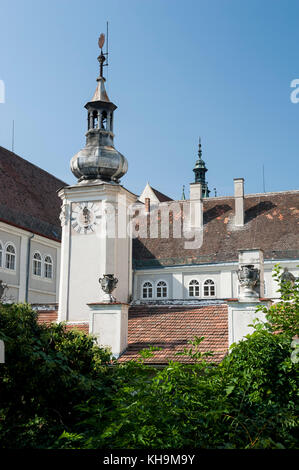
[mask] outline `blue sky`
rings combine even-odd
[[[109,97],[118,107],[115,113],[115,147],[127,157],[130,169],[121,184],[139,195],[147,181],[156,188],[174,198],[180,198],[184,183],[188,197],[188,184],[193,181],[193,168],[197,155],[198,136],[202,136],[203,156],[208,168],[207,177],[211,191],[216,186],[218,195],[233,194],[233,177],[244,177],[246,193],[263,192],[262,167],[264,163],[266,191],[298,190],[299,122],[299,105],[290,101],[291,81],[299,77],[298,28],[299,2],[295,0],[105,0],[0,0],[0,80],[4,81],[6,89],[6,102],[0,105],[0,145],[11,149],[12,120],[15,120],[15,152],[68,183],[75,182],[69,168],[69,160],[85,144],[86,112],[84,105],[94,94],[98,72],[98,54],[97,39],[109,20],[110,61],[107,85]]]

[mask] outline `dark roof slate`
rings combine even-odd
[[[173,238],[170,231],[170,238],[136,238],[133,242],[133,262],[135,268],[140,268],[160,266],[199,264],[238,261],[238,249],[259,248],[263,250],[265,259],[299,259],[299,191],[289,191],[277,193],[268,193],[257,195],[245,195],[245,227],[237,228],[234,224],[234,197],[203,199],[204,217],[204,224],[203,243],[201,247],[196,249],[185,249],[185,238]],[[182,204],[189,204],[189,201],[176,203],[179,208],[174,215],[176,219],[181,217]],[[170,227],[174,217],[170,217]]]
[[[173,201],[173,200],[164,194],[157,190],[151,187],[152,190],[157,198],[158,198],[159,202],[164,202]]]
[[[6,149],[0,146],[0,220],[9,224],[11,224],[55,240],[60,241],[61,237],[61,225],[59,219],[61,201],[56,191],[67,184],[45,171]]]

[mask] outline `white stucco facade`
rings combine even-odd
[[[89,321],[88,303],[97,302],[101,300],[102,291],[98,279],[105,274],[112,273],[119,281],[113,294],[119,302],[127,303],[132,295],[132,240],[127,231],[129,220],[128,206],[135,202],[136,196],[117,184],[101,183],[79,185],[63,188],[59,194],[63,201],[62,218],[63,227],[62,234],[61,278],[59,304],[59,321]],[[93,203],[100,215],[97,222],[89,233],[77,232],[73,216],[76,205],[84,204]]]
[[[0,221],[0,278],[8,287],[5,297],[8,302],[50,303],[54,303],[58,302],[58,294],[60,267],[60,243],[42,236]],[[36,252],[40,257],[40,271],[33,272],[33,257]],[[51,268],[45,270],[45,262],[50,260]]]
[[[156,296],[156,286],[159,281],[164,280],[167,284],[167,295],[164,299],[181,300],[189,300],[197,298],[202,299],[212,298],[219,299],[239,298],[239,285],[237,277],[237,272],[239,268],[239,262],[194,265],[174,266],[142,269],[134,269],[134,288],[133,297],[134,301],[139,301],[164,300]],[[273,279],[273,268],[278,263],[282,268],[287,267],[295,277],[299,277],[299,260],[282,260],[273,261],[269,260],[264,260],[264,294],[260,297],[271,298],[275,299],[279,297],[277,282]],[[145,282],[152,282],[153,289],[152,298],[144,298],[142,290]],[[192,280],[197,280],[199,284],[199,295],[190,297],[189,292],[189,285]],[[214,295],[205,295],[204,287],[206,280],[212,280],[215,285],[215,291]]]

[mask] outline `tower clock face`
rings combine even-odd
[[[83,202],[76,204],[72,211],[71,222],[73,228],[77,233],[84,234],[88,234],[94,232],[97,224],[99,223],[101,218],[101,214],[100,207],[98,203],[90,202]]]

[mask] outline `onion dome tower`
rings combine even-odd
[[[102,33],[98,42],[101,52],[98,58],[100,66],[100,73],[97,79],[98,84],[92,99],[85,105],[88,115],[88,129],[86,135],[86,146],[76,154],[71,160],[71,170],[78,179],[78,183],[90,182],[90,180],[97,180],[109,182],[119,183],[120,178],[125,175],[128,169],[128,164],[126,158],[114,148],[113,115],[117,107],[114,103],[110,101],[105,88],[105,79],[103,75],[103,71],[104,63],[106,59],[102,49],[104,44],[105,37]]]
[[[210,190],[208,188],[208,184],[206,181],[206,173],[208,170],[206,167],[205,163],[202,159],[202,157],[201,138],[199,137],[198,159],[195,164],[195,166],[193,170],[195,175],[195,183],[201,183],[202,187],[202,197],[205,198],[209,197]]]

